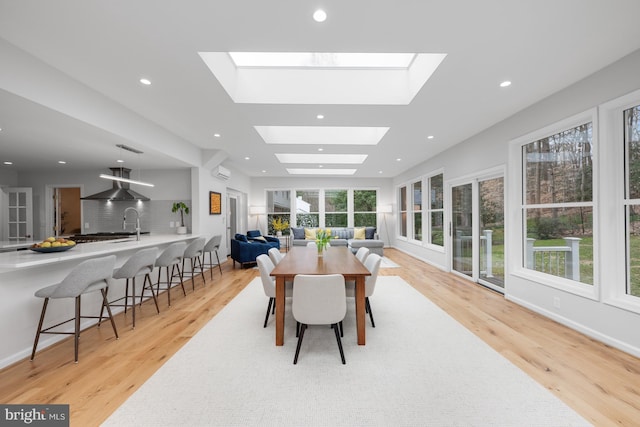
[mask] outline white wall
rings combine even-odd
[[[577,83],[541,101],[406,172],[394,179],[394,187],[443,167],[445,183],[452,180],[498,166],[508,165],[509,142],[521,136],[597,106],[602,103],[640,89],[640,50]],[[548,285],[516,276],[507,270],[505,292],[507,298],[620,349],[640,357],[640,314],[612,306],[604,302],[601,296],[594,300],[563,291]],[[399,240],[396,244],[401,250],[447,269],[448,254],[431,250]],[[507,198],[504,203],[507,213],[519,209],[519,201]],[[519,231],[507,223],[506,240],[510,241]],[[519,180],[511,183],[505,175],[506,194],[509,194],[509,186],[520,185]],[[601,286],[620,286],[603,279]],[[553,306],[554,297],[561,301],[560,307]],[[600,150],[606,149],[607,140],[602,140]],[[451,202],[445,192],[445,206]]]

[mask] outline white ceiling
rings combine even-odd
[[[265,126],[307,126],[390,127],[378,145],[325,145],[323,154],[364,154],[368,156],[353,177],[392,177],[640,48],[639,0],[478,0],[404,1],[360,0],[279,1],[145,0],[0,0],[0,167],[26,171],[37,169],[107,169],[120,154],[115,144],[125,144],[144,151],[143,155],[125,157],[128,167],[149,169],[197,166],[213,167],[220,161],[253,176],[288,176],[287,168],[318,167],[310,164],[280,164],[274,153],[318,154],[314,144],[266,144],[256,129]],[[197,52],[289,52],[358,52],[447,53],[444,60],[408,105],[262,104],[234,103]],[[322,24],[314,22],[311,15],[318,6],[327,11],[328,19]],[[509,88],[498,87],[504,79],[514,82]],[[151,80],[151,87],[139,84],[142,76]],[[2,164],[6,159],[15,162],[11,167]],[[342,167],[328,163],[325,168]]]

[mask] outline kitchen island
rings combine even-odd
[[[33,295],[40,288],[60,282],[74,267],[84,260],[109,255],[116,255],[116,267],[120,266],[133,254],[142,248],[157,247],[159,252],[172,243],[180,241],[188,242],[200,236],[196,235],[143,235],[138,242],[135,237],[101,242],[79,244],[66,252],[40,253],[29,250],[24,250],[0,253],[0,343],[0,369],[30,355],[43,301]],[[48,325],[58,323],[74,316],[74,300],[70,298],[51,301],[47,310],[45,322]],[[99,315],[101,303],[100,292],[95,292],[82,297],[82,315]],[[111,300],[124,295],[124,280],[114,280],[109,289],[109,299]],[[37,351],[67,337],[63,335],[42,336]],[[82,329],[97,323],[97,319],[82,319]],[[114,313],[122,311],[123,307],[116,307]],[[69,322],[67,330],[72,330],[73,325]],[[141,287],[142,279],[137,284],[137,288]],[[156,271],[153,280],[158,276]]]

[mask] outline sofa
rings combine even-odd
[[[236,234],[232,240],[231,238],[231,256],[234,268],[237,261],[243,268],[245,264],[255,263],[258,256],[262,254],[267,254],[270,248],[275,248],[280,249],[280,243],[278,238],[267,236],[262,236],[259,230],[250,230],[246,235],[240,234]]]
[[[383,256],[384,241],[378,239],[375,227],[331,227],[326,227],[334,237],[330,242],[331,246],[347,246],[354,253],[361,247],[366,247],[373,253]],[[315,240],[311,238],[319,228],[291,227],[291,233],[292,237],[291,246],[306,246],[308,242]],[[364,235],[361,233],[364,228]],[[359,229],[357,234],[355,229]]]

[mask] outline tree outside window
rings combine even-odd
[[[291,190],[274,190],[266,192],[267,204],[267,217],[268,235],[275,235],[276,231],[273,226],[273,220],[278,218],[282,221],[285,221],[291,224]],[[281,231],[284,235],[288,235],[290,232],[289,228]]]
[[[640,297],[640,105],[624,111],[625,166],[625,178],[626,184],[624,205],[625,203],[626,249],[626,272],[627,280],[626,293],[635,297]]]
[[[376,212],[377,200],[377,190],[354,190],[353,194],[354,202],[354,226],[359,227],[367,226],[376,227],[377,223],[377,216]]]
[[[348,205],[347,198],[348,194],[347,190],[325,190],[325,227],[347,227],[348,221]]]

